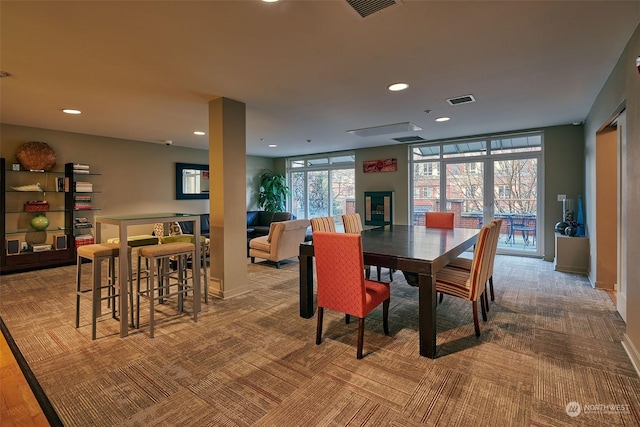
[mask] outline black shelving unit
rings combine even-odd
[[[3,274],[73,264],[76,260],[74,223],[76,215],[74,195],[75,176],[72,163],[64,164],[64,171],[49,171],[45,172],[15,171],[7,169],[6,159],[2,158],[0,162],[1,193],[0,202],[1,213],[0,228],[0,233],[2,237],[0,241],[0,273]],[[30,182],[44,180],[46,193],[51,197],[50,210],[43,212],[52,217],[62,215],[62,219],[52,220],[47,230],[37,232],[24,225],[30,217],[38,214],[38,212],[23,212],[18,208],[25,200],[26,196],[12,190],[10,186],[26,181]],[[8,253],[8,240],[17,240],[21,243],[30,241],[37,237],[39,243],[52,244],[52,249],[40,252],[26,251],[20,248],[18,253]],[[57,178],[63,179],[64,185],[63,191],[57,191]],[[7,202],[7,197],[13,197],[11,203]],[[94,211],[93,207],[86,211]]]

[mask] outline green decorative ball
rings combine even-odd
[[[31,227],[34,229],[38,231],[42,231],[46,230],[50,223],[48,218],[42,214],[38,214],[38,215],[32,218],[30,222]]]

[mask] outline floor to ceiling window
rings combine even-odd
[[[478,228],[493,218],[503,218],[499,248],[500,252],[541,255],[543,246],[539,239],[543,235],[537,231],[542,227],[540,211],[542,207],[539,201],[543,199],[541,192],[540,174],[543,136],[541,132],[513,135],[498,135],[489,137],[415,145],[411,146],[411,168],[412,172],[411,191],[413,198],[411,202],[412,224],[423,225],[425,213],[429,211],[453,211],[456,216],[456,227],[469,228]]]
[[[341,224],[341,214],[355,213],[355,154],[351,152],[328,155],[293,158],[287,160],[287,175],[291,192],[290,203],[290,212],[298,218],[311,218],[325,216],[333,216],[336,223]]]

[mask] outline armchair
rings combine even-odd
[[[253,264],[256,258],[260,258],[272,261],[276,263],[278,269],[282,260],[299,256],[299,245],[305,241],[306,231],[310,224],[308,220],[302,219],[300,220],[294,220],[275,222],[271,223],[268,235],[257,237],[249,241],[249,255]]]

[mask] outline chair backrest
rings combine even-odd
[[[425,226],[429,228],[433,228],[454,229],[454,212],[426,212],[425,217]]]
[[[300,244],[305,240],[306,231],[309,225],[309,221],[305,219],[293,220],[274,222],[271,223],[269,236],[271,240],[269,242],[271,245],[271,256],[279,259],[283,259],[298,256]]]
[[[319,217],[310,219],[312,231],[317,231],[336,232],[335,223],[333,217],[330,216],[326,217]]]
[[[180,224],[177,222],[169,222],[169,235],[172,236],[183,234]],[[164,231],[165,223],[155,223],[153,227],[153,235],[154,235],[160,238],[164,237]]]
[[[493,274],[493,268],[498,245],[500,232],[502,227],[503,219],[497,218],[492,221],[495,225],[492,236],[491,245],[490,262],[488,272],[488,277],[491,277]]]
[[[469,300],[475,301],[484,290],[484,287],[489,277],[489,273],[491,253],[491,246],[493,243],[493,234],[496,227],[496,223],[492,222],[481,228],[476,242],[473,257],[470,274],[470,279]]]
[[[360,234],[363,230],[360,214],[358,213],[354,213],[352,214],[348,214],[342,215],[343,224],[345,233]]]
[[[338,233],[315,231],[313,235],[314,252],[316,264],[317,286],[317,306],[360,317],[365,317],[366,296],[363,262],[362,239],[361,234]]]

